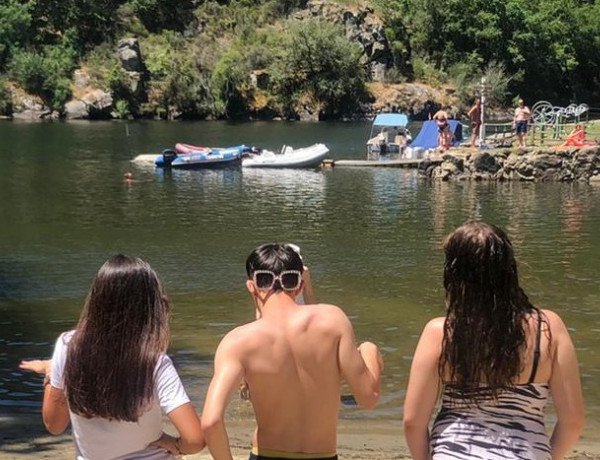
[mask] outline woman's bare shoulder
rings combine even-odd
[[[547,324],[552,328],[553,326],[558,327],[565,327],[564,322],[560,315],[553,310],[545,309],[541,309],[540,311]]]
[[[425,329],[428,329],[436,331],[443,330],[446,319],[446,317],[436,317],[430,320],[429,320],[427,324],[425,325]]]
[[[443,338],[445,321],[447,319],[444,317],[437,317],[428,321],[424,327],[421,335],[423,339],[430,341],[431,340],[439,341]]]

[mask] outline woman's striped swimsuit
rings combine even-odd
[[[498,396],[498,400],[487,404],[482,402],[479,407],[466,408],[456,407],[458,393],[449,386],[445,387],[442,399],[442,407],[434,422],[431,435],[431,451],[433,460],[481,459],[486,460],[516,459],[539,460],[546,460],[551,458],[549,442],[544,423],[544,411],[549,391],[547,384],[530,383],[516,386],[505,390]]]
[[[549,440],[544,423],[545,408],[549,393],[549,386],[545,383],[532,383],[535,377],[539,360],[539,346],[541,327],[539,327],[534,354],[533,369],[528,383],[506,388],[500,392],[496,400],[480,402],[479,406],[467,407],[459,389],[450,385],[445,385],[442,397],[442,407],[433,424],[431,435],[431,451],[433,460],[472,460],[476,459],[489,460],[551,460]]]

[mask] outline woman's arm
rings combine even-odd
[[[574,346],[564,322],[558,315],[545,309],[544,314],[548,319],[552,337],[552,374],[550,380],[550,388],[557,416],[557,421],[550,440],[552,456],[553,460],[562,459],[578,441],[584,426],[584,406],[577,358]]]
[[[404,406],[404,417],[403,422],[405,439],[414,460],[431,460],[428,426],[439,394],[440,380],[438,369],[443,333],[444,318],[435,318],[426,325],[419,340],[412,362]]]
[[[70,421],[68,405],[66,396],[63,390],[53,387],[50,383],[45,381],[44,386],[45,384],[42,412],[43,423],[48,431],[49,432],[54,435],[59,435],[63,433],[68,426]]]
[[[25,360],[20,363],[19,367],[24,370],[32,371],[44,375],[43,386],[44,384],[44,393],[42,411],[42,416],[44,424],[50,433],[56,435],[62,434],[68,426],[70,420],[67,400],[63,390],[52,386],[50,381],[52,360],[35,360],[27,361]]]
[[[171,359],[165,355],[162,359],[156,373],[156,390],[161,408],[167,415],[180,436],[176,437],[165,434],[151,444],[166,449],[174,455],[185,454],[192,454],[200,451],[206,444],[199,417],[189,399],[178,374]]]
[[[167,414],[180,436],[177,439],[164,434],[162,439],[166,437],[172,440],[176,452],[164,445],[160,446],[166,448],[175,455],[185,454],[184,455],[196,453],[203,449],[206,445],[205,439],[202,431],[199,417],[192,403],[187,403],[175,409]]]

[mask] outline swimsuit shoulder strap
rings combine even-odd
[[[540,357],[541,337],[541,328],[542,322],[541,311],[537,310],[538,321],[538,325],[535,345],[533,357],[533,363],[531,373],[529,378],[528,383],[533,383],[536,375]]]

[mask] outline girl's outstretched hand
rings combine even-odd
[[[19,365],[19,369],[25,370],[32,371],[39,374],[44,374],[44,375],[49,373],[51,368],[51,360],[23,360]]]

